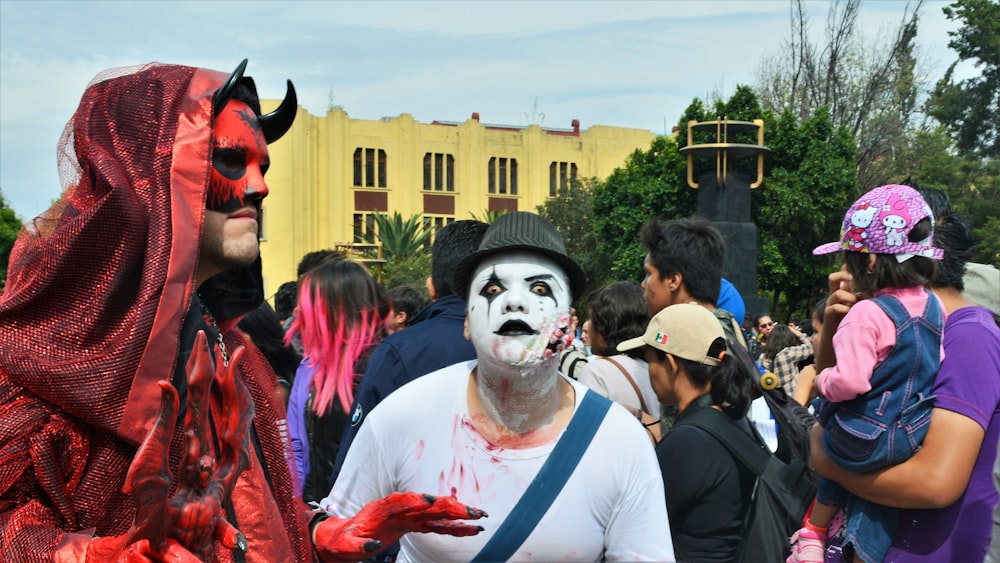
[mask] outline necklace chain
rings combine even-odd
[[[214,316],[202,302],[201,307],[203,314],[208,320],[211,326],[216,329],[217,336],[216,340],[222,356],[224,366],[228,367],[229,363],[229,358],[222,332],[218,325]]]

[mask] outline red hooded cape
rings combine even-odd
[[[79,557],[91,535],[112,536],[127,532],[136,513],[131,499],[121,492],[128,466],[160,403],[157,380],[176,381],[175,368],[190,352],[192,334],[182,334],[195,297],[194,277],[211,163],[212,96],[228,75],[209,70],[156,63],[104,72],[90,83],[59,144],[59,171],[66,190],[59,202],[25,226],[12,251],[6,288],[0,300],[0,553],[23,562]],[[284,410],[275,390],[275,376],[258,350],[250,344],[238,367],[256,405],[250,463],[232,493],[230,519],[248,538],[247,560],[271,561],[312,560],[304,505],[294,497]],[[217,276],[199,288],[221,324],[229,350],[245,343],[234,322],[261,303],[260,260],[254,267]],[[176,478],[182,428],[177,425],[170,465]],[[216,401],[211,409],[213,418],[225,416],[226,409]],[[218,545],[216,551],[226,561],[230,552]]]

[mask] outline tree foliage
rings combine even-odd
[[[383,258],[389,262],[417,254],[429,253],[428,245],[432,231],[424,229],[420,214],[415,214],[404,220],[399,212],[394,212],[391,216],[383,213],[376,213],[374,217],[376,229],[376,235],[365,235],[365,242],[372,244],[377,242],[382,244]]]
[[[637,150],[631,154],[621,168],[617,168],[605,181],[597,183],[593,189],[593,206],[592,239],[597,241],[599,251],[610,258],[610,269],[603,277],[592,280],[592,286],[597,287],[609,281],[622,280],[638,280],[642,278],[642,264],[644,255],[638,235],[641,226],[651,218],[658,215],[670,218],[690,216],[697,208],[695,191],[686,186],[686,159],[679,153],[676,140],[670,137],[657,136],[647,151]]]
[[[771,311],[786,316],[808,316],[808,301],[823,294],[826,289],[825,280],[832,267],[831,259],[812,256],[812,249],[818,245],[838,238],[844,213],[859,192],[854,166],[855,150],[853,139],[846,127],[834,127],[826,107],[821,109],[799,126],[797,116],[788,109],[775,119],[770,113],[765,119],[766,143],[771,149],[770,156],[765,159],[765,184],[752,195],[752,219],[759,229],[758,252],[758,290],[771,294]]]
[[[425,281],[431,274],[431,256],[427,253],[398,258],[383,267],[380,281],[385,288],[390,288],[402,285],[412,285],[419,288],[424,287]]]
[[[952,135],[960,152],[993,159],[1000,159],[1000,73],[1000,2],[992,0],[958,0],[942,10],[949,20],[958,20],[963,23],[959,29],[949,32],[950,40],[948,46],[958,54],[958,60],[949,67],[945,75],[937,84],[927,104],[927,112],[944,125]],[[954,83],[954,72],[958,62],[974,61],[975,67],[982,70],[982,74]]]
[[[502,215],[507,212],[503,210],[484,210],[482,216],[478,216],[474,213],[470,213],[470,217],[472,220],[479,221],[485,223],[489,225],[496,221]]]
[[[855,164],[856,151],[852,136],[847,127],[833,125],[828,107],[821,107],[804,119],[790,107],[777,115],[762,108],[755,93],[749,86],[740,85],[728,100],[717,99],[699,115],[696,110],[703,105],[693,103],[684,116],[699,121],[710,121],[724,116],[731,120],[748,121],[764,119],[765,144],[770,150],[765,157],[765,180],[760,188],[753,190],[751,197],[751,220],[758,228],[757,284],[759,293],[771,295],[771,312],[775,314],[807,316],[809,299],[822,293],[831,265],[828,260],[814,257],[811,252],[816,245],[837,239],[844,213],[858,191]],[[729,166],[751,175],[755,174],[755,159],[748,158]],[[755,138],[746,141],[757,143]]]
[[[22,224],[11,207],[9,207],[1,192],[0,195],[0,292],[5,287],[5,283],[9,258],[15,241],[22,226]]]
[[[391,215],[379,213],[374,215],[376,235],[365,235],[364,240],[370,244],[380,243],[382,248],[382,258],[386,261],[381,270],[381,281],[386,288],[406,283],[422,286],[426,277],[430,275],[430,238],[433,230],[426,229],[419,214],[415,214],[404,220],[400,213],[396,212]]]
[[[892,32],[881,34],[873,41],[867,41],[857,31],[861,0],[831,0],[822,43],[815,42],[804,0],[792,0],[791,33],[777,52],[765,58],[758,67],[755,88],[763,107],[778,115],[788,108],[801,124],[824,106],[828,108],[829,120],[833,127],[846,127],[857,142],[856,164],[859,182],[865,187],[887,183],[885,163],[890,162],[901,143],[905,142],[919,116],[918,96],[924,80],[915,56],[915,44],[922,1],[917,1],[912,10],[907,7],[898,26]]]
[[[596,178],[572,179],[558,189],[557,194],[538,207],[537,212],[551,222],[564,239],[567,252],[584,270],[588,281],[588,292],[601,286],[606,282],[611,260],[601,247],[591,227],[593,220],[593,198],[594,188],[598,182]],[[586,299],[577,301],[577,305],[582,311],[586,306]]]
[[[973,230],[979,243],[971,261],[991,264],[1000,267],[1000,212],[1000,161],[979,158],[973,154],[963,154],[958,151],[948,130],[942,125],[935,128],[927,127],[917,132],[908,145],[902,146],[896,157],[897,174],[892,180],[898,182],[907,180],[920,186],[941,188],[948,193],[954,209],[960,212]]]
[[[964,215],[979,243],[971,261],[990,264],[1000,268],[1000,176],[996,171],[996,164],[994,163],[992,173],[984,173],[979,175],[963,189],[949,191],[954,208]]]
[[[838,237],[842,216],[858,190],[855,174],[855,147],[849,129],[833,125],[828,109],[822,108],[802,121],[791,108],[777,116],[761,108],[753,89],[740,85],[728,100],[717,99],[709,104],[695,99],[680,118],[684,131],[688,121],[712,121],[722,117],[740,121],[765,120],[765,143],[770,149],[765,162],[765,181],[751,196],[751,220],[759,229],[758,288],[772,297],[772,312],[805,315],[809,298],[820,295],[825,290],[825,279],[832,265],[826,260],[812,256],[813,247]],[[680,153],[678,144],[687,144],[686,134],[677,139],[658,136],[647,151],[638,150],[606,180],[594,185],[592,237],[610,258],[611,268],[605,281],[641,278],[642,250],[638,235],[640,226],[656,214],[668,218],[687,217],[697,213],[697,192],[686,184],[687,160]],[[756,171],[753,158],[730,164],[731,169],[743,167]],[[696,134],[695,143],[712,142],[716,139],[699,139]]]

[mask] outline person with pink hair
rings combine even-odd
[[[286,337],[287,341],[299,333],[303,345],[304,358],[297,371],[289,399],[288,410],[289,430],[296,467],[301,482],[303,499],[307,501],[320,499],[331,489],[330,477],[355,391],[371,353],[384,336],[387,319],[391,319],[391,301],[387,293],[362,265],[347,259],[323,264],[306,273],[300,281],[297,313]]]

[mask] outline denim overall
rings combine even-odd
[[[874,369],[869,392],[843,403],[832,403],[824,399],[817,399],[816,408],[824,430],[823,443],[825,451],[840,467],[856,473],[868,472],[905,461],[917,451],[928,430],[934,399],[931,393],[940,362],[943,316],[938,300],[929,293],[923,316],[910,317],[902,303],[895,297],[886,295],[875,298],[874,302],[891,318],[896,328],[896,343],[885,360]],[[821,477],[816,498],[825,504],[845,507],[848,520],[844,545],[851,543],[859,556],[866,561],[882,561],[892,542],[897,520],[897,509],[871,503],[848,493],[837,483]]]

